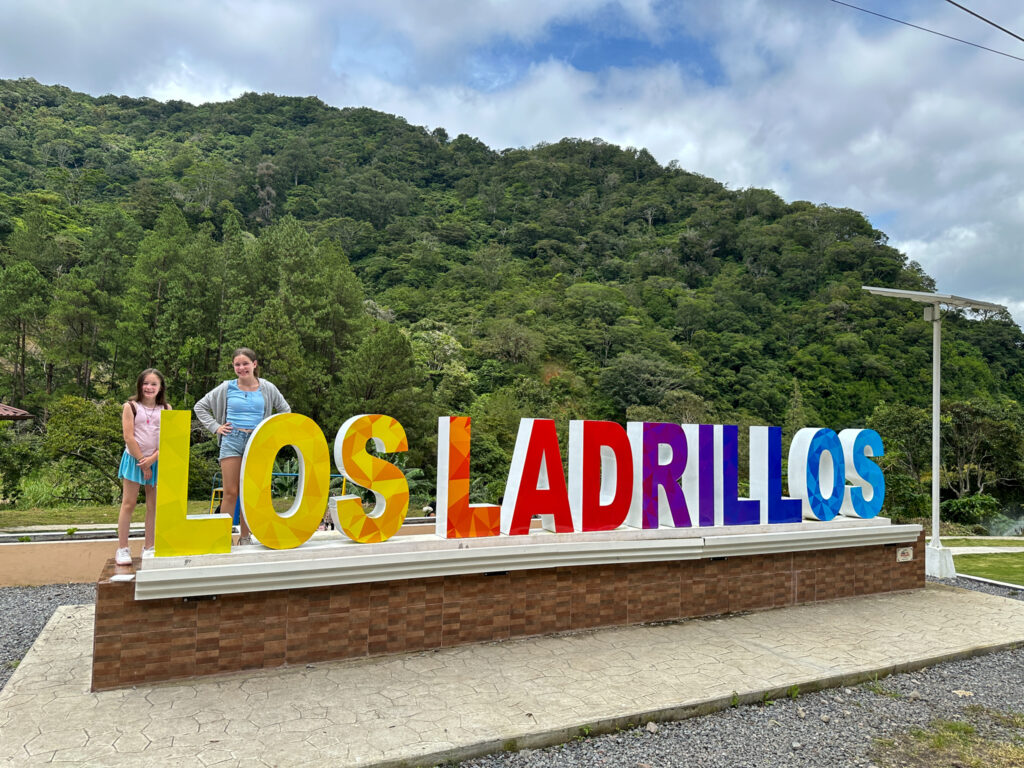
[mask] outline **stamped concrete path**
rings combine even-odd
[[[114,766],[416,766],[461,759],[506,747],[540,746],[572,738],[586,728],[594,732],[650,720],[665,720],[727,706],[736,695],[744,702],[781,694],[795,684],[801,691],[841,684],[1024,642],[1024,602],[934,585],[920,591],[856,598],[715,619],[593,631],[369,659],[343,661],[100,693],[89,693],[93,607],[60,607],[0,695],[0,765],[68,764]]]

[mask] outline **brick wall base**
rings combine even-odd
[[[430,649],[536,635],[764,609],[862,595],[922,588],[925,584],[923,536],[915,543],[913,561],[896,563],[896,546],[885,545],[712,559],[570,567],[440,577],[224,595],[215,598],[134,600],[134,582],[111,582],[114,561],[107,562],[97,585],[92,687],[93,691],[236,671]]]

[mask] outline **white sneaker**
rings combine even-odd
[[[129,548],[126,547],[117,549],[115,556],[115,562],[117,565],[124,566],[132,565],[133,559]]]
[[[153,547],[143,548],[142,555],[143,558],[149,558],[154,556],[155,548]]]

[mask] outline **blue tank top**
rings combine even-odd
[[[260,390],[250,392],[241,390],[238,386],[237,381],[229,381],[227,389],[227,410],[226,419],[234,428],[253,429],[264,419],[264,397]]]

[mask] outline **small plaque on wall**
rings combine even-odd
[[[914,554],[913,547],[898,547],[896,553],[896,562],[908,562],[913,560]]]

